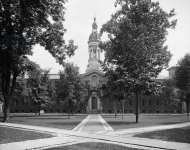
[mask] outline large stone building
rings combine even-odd
[[[100,60],[100,50],[98,44],[99,46],[100,39],[99,34],[97,30],[98,27],[96,23],[96,18],[94,18],[94,21],[92,25],[92,31],[89,37],[88,44],[88,48],[89,56],[87,68],[85,73],[83,74],[81,74],[81,79],[84,84],[85,84],[89,91],[88,101],[87,106],[87,112],[101,112],[102,110],[102,105],[100,97],[100,89],[101,87],[106,81],[104,74],[101,69]]]
[[[88,44],[88,51],[89,55],[87,68],[85,73],[80,75],[80,78],[86,88],[85,88],[84,92],[82,92],[85,98],[81,99],[82,103],[84,106],[83,108],[79,107],[80,109],[76,110],[76,112],[89,113],[96,113],[100,112],[109,113],[114,113],[114,105],[112,101],[110,101],[109,97],[103,97],[101,90],[102,85],[106,84],[106,79],[104,74],[101,68],[100,61],[100,56],[101,52],[98,46],[100,41],[96,20],[94,17],[94,21],[92,25],[92,31],[89,37]],[[141,96],[140,107],[140,111],[143,113],[173,113],[173,112],[177,113],[183,112],[182,102],[173,100],[173,98],[163,95],[160,96]],[[30,99],[30,95],[18,99],[12,101],[11,112],[35,112],[36,106],[32,104]],[[117,101],[117,112],[121,112],[123,109],[125,113],[135,113],[135,101],[133,95],[122,101]],[[56,104],[56,105],[46,108],[44,112],[66,112],[65,105]],[[51,79],[52,86],[55,86],[56,81],[60,79],[58,74],[49,75],[50,81]],[[172,67],[168,69],[169,73],[169,79],[173,78],[175,74],[176,67]],[[25,91],[27,91],[27,87],[26,85]],[[167,80],[166,78],[162,81]],[[26,93],[22,95],[27,95]],[[51,99],[55,100],[54,98]]]

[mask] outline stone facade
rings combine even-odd
[[[106,80],[104,76],[104,73],[102,72],[100,62],[99,64],[100,58],[100,50],[98,46],[100,41],[99,34],[97,30],[98,27],[96,23],[96,18],[94,18],[94,21],[92,25],[92,31],[89,37],[88,44],[88,48],[89,56],[87,68],[85,73],[83,74],[81,74],[81,80],[83,83],[88,89],[88,99],[86,111],[90,113],[97,112],[101,112],[102,110],[102,105],[100,97],[100,93],[101,93],[100,89],[103,84],[105,84]]]
[[[80,74],[80,78],[86,88],[83,92],[80,92],[84,94],[82,101],[84,102],[80,109],[75,111],[79,113],[81,112],[84,113],[98,113],[96,112],[113,113],[114,111],[114,105],[112,101],[111,102],[108,96],[103,98],[101,90],[102,85],[106,84],[107,79],[106,79],[104,74],[101,68],[100,62],[100,58],[101,52],[98,46],[100,41],[98,30],[97,32],[98,27],[96,23],[96,18],[92,25],[92,31],[89,37],[88,44],[88,48],[89,56],[87,68],[85,74]],[[159,96],[141,96],[140,109],[142,113],[179,113],[183,112],[182,108],[182,103],[179,101],[175,101],[175,104],[173,101],[169,101],[169,98],[164,95]],[[11,112],[35,112],[36,106],[31,102],[30,95],[27,96],[27,90],[27,84],[24,92],[21,94],[26,95],[21,98],[17,100],[13,100],[11,106]],[[135,113],[134,107],[135,109],[135,101],[133,96],[130,96],[126,100],[117,102],[117,112],[121,112],[123,109],[125,113]],[[67,112],[63,105],[56,105],[46,109],[45,112]],[[59,74],[50,74],[49,77],[51,81],[52,87],[55,87],[56,80],[59,80]],[[169,73],[169,79],[173,78],[175,74],[176,67],[172,67],[168,69]],[[0,112],[2,111],[1,108],[1,101],[0,104]],[[24,80],[27,81],[26,77]],[[121,103],[124,102],[124,105]],[[20,82],[22,81],[17,81]]]

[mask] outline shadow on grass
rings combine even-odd
[[[122,115],[116,115],[116,118],[115,115],[102,115],[103,118],[110,118],[117,119],[122,117]],[[125,115],[124,116],[125,118]]]
[[[120,121],[109,121],[107,122],[111,125],[129,125],[136,124],[136,122],[132,122]]]
[[[88,143],[83,143],[67,146],[65,146],[53,148],[47,149],[48,150],[141,150],[139,149],[126,147],[114,144],[102,143],[90,142],[86,142]]]
[[[0,127],[0,144],[3,144],[12,142],[16,142],[30,140],[45,138],[49,138],[54,136],[51,136],[53,135],[42,133],[32,131],[28,131],[24,130],[7,127]]]
[[[38,120],[42,120],[40,119],[46,120],[50,120],[59,119],[63,120],[61,119],[67,120],[71,120],[73,118],[69,118],[65,116],[61,117],[28,117],[29,119]]]
[[[182,123],[187,123],[185,121],[183,122],[177,121],[179,122],[164,122],[159,124],[164,125],[169,125]]]
[[[180,128],[170,129],[166,130],[158,131],[143,133],[135,135],[135,137],[145,138],[156,139],[157,139],[165,141],[170,141],[179,142],[186,143],[190,143],[190,126],[188,127]]]
[[[79,124],[81,122],[50,122],[47,124],[58,125],[64,125],[62,126],[67,125],[71,125],[71,126]]]

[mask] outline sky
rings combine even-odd
[[[64,25],[67,31],[64,37],[65,40],[73,39],[78,47],[76,51],[74,56],[66,61],[71,62],[77,65],[80,69],[80,73],[84,73],[88,62],[88,46],[87,42],[92,29],[93,18],[96,17],[97,25],[99,30],[103,24],[107,22],[115,11],[114,4],[115,0],[68,0],[68,2],[66,5],[66,9],[65,20]],[[176,14],[175,18],[178,20],[176,28],[173,30],[169,30],[169,34],[167,36],[167,40],[165,44],[168,45],[168,50],[172,53],[172,57],[169,65],[170,67],[176,65],[179,60],[187,53],[190,53],[190,37],[189,39],[190,33],[190,0],[157,0],[160,2],[160,6],[165,10],[168,11],[174,8],[176,10]],[[59,70],[63,70],[62,66],[59,65],[55,60],[42,46],[36,45],[33,49],[33,56],[29,58],[34,61],[40,65],[44,69],[51,69],[50,73],[55,74],[59,72]],[[168,76],[168,72],[165,70],[161,72],[159,77],[163,78]]]

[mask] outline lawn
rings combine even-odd
[[[55,128],[66,129],[71,130],[72,129],[82,121],[86,116],[87,115],[76,115],[70,116],[70,118],[67,117],[69,116],[62,114],[55,114],[57,115],[51,114],[44,114],[40,116],[30,115],[26,114],[22,115],[18,115],[18,114],[16,115],[11,115],[11,116],[8,122],[12,123],[16,123],[30,125],[40,126],[51,127]]]
[[[139,124],[135,123],[135,115],[133,114],[125,114],[123,120],[121,114],[117,115],[116,119],[113,114],[102,114],[103,118],[111,125],[114,130],[117,130],[131,128],[142,127],[160,125],[174,124],[177,123],[190,122],[190,117],[188,117],[184,114],[176,114],[178,115],[172,114],[141,114],[139,120]],[[11,116],[9,120],[9,122],[13,123],[17,123],[29,125],[43,126],[70,130],[74,128],[76,126],[87,116],[86,114],[76,115],[70,116],[70,118],[65,114],[43,114],[40,116],[36,116],[33,114],[11,114]]]
[[[140,137],[144,138],[157,139],[165,141],[170,141],[179,142],[186,143],[190,143],[190,126],[182,128],[169,129],[167,130],[158,131],[143,133],[135,135],[135,137]]]
[[[88,142],[89,143],[74,144],[76,145],[65,146],[53,148],[47,149],[48,150],[139,150],[141,149],[131,148],[126,147],[113,144],[102,143]]]
[[[161,125],[173,124],[186,122],[190,122],[190,117],[187,117],[186,114],[150,114],[141,114],[139,119],[139,123],[135,123],[135,115],[133,114],[125,114],[123,118],[123,120],[121,114],[117,115],[116,119],[115,117],[112,113],[112,115],[108,114],[104,114],[103,117],[109,124],[115,130],[131,128],[142,127],[150,126]]]
[[[48,138],[53,137],[52,135],[48,134],[41,133],[32,131],[28,131],[20,129],[11,128],[7,127],[4,127],[0,126],[0,144],[3,144],[12,142],[16,142],[30,140],[45,138]]]

